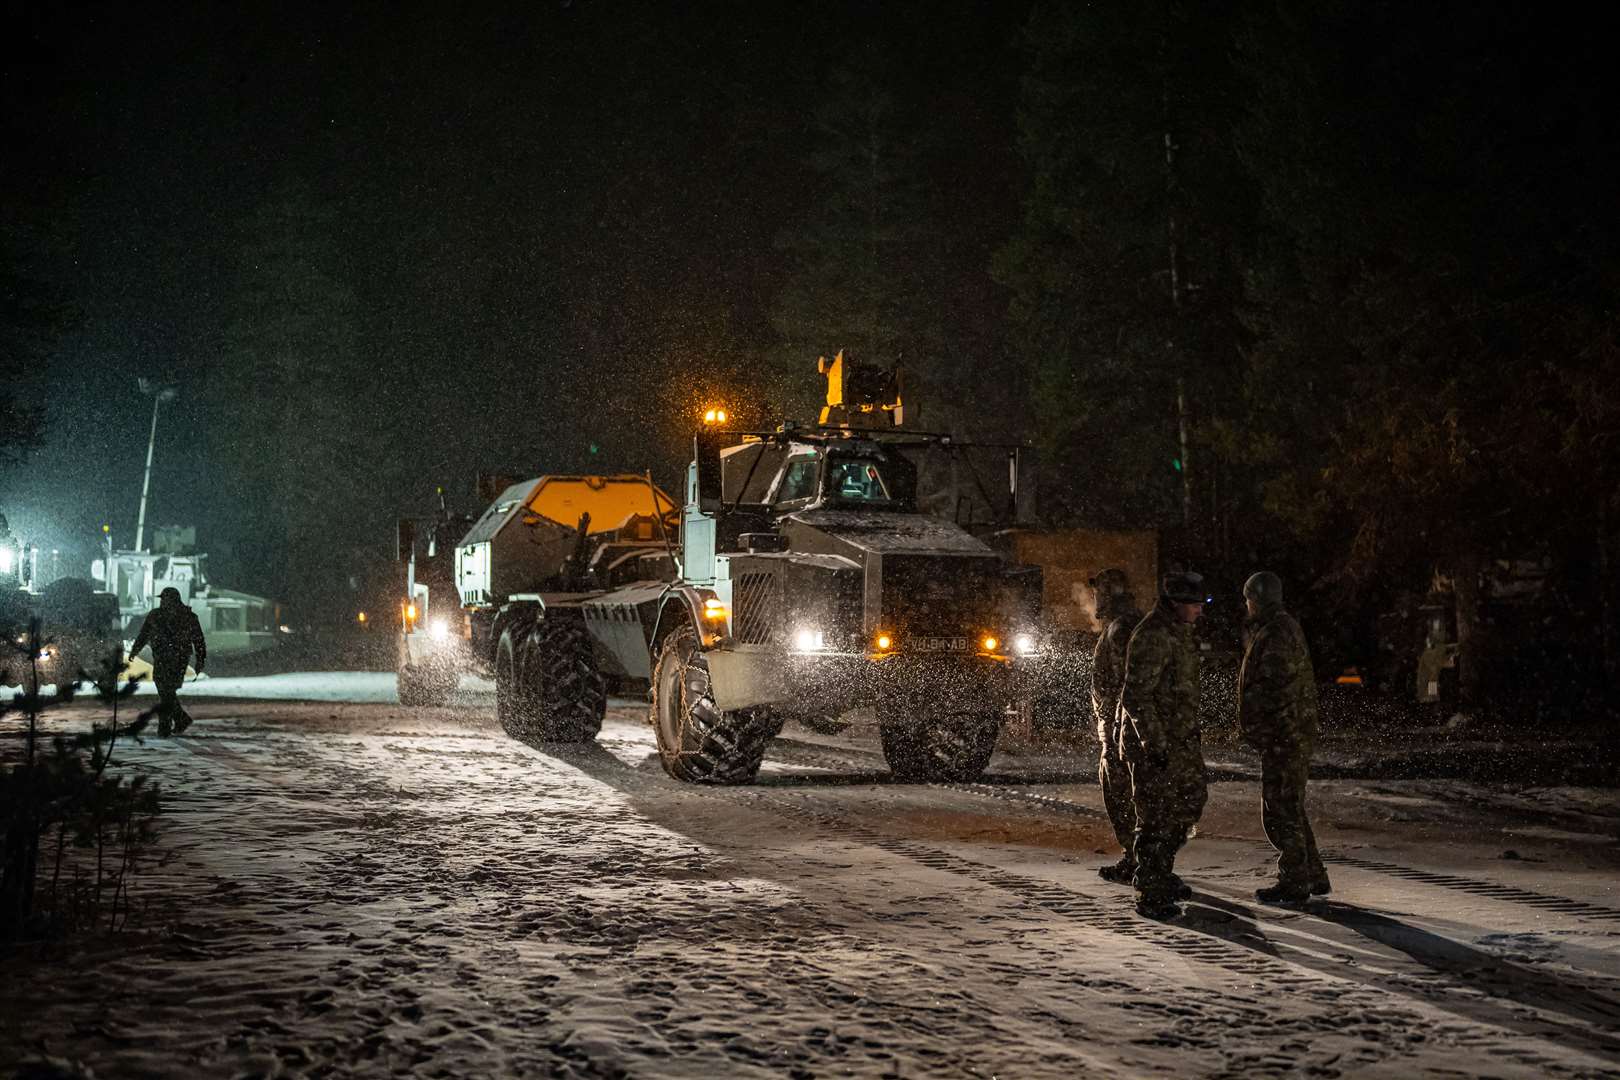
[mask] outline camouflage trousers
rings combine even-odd
[[[1131,773],[1124,761],[1120,758],[1112,740],[1105,739],[1099,759],[1098,775],[1104,806],[1118,841],[1123,849],[1126,863],[1134,863],[1134,847],[1136,818],[1132,795]]]
[[[1306,813],[1305,796],[1311,748],[1308,744],[1271,747],[1262,752],[1262,817],[1264,830],[1269,841],[1278,852],[1277,869],[1279,883],[1285,886],[1303,888],[1328,881]]]
[[[1174,865],[1175,855],[1200,817],[1207,800],[1207,787],[1203,760],[1197,757],[1186,760],[1174,757],[1164,765],[1138,760],[1129,762],[1133,804],[1136,819],[1133,849],[1137,865],[1133,883],[1139,900],[1175,900]]]

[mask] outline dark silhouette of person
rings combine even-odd
[[[191,608],[183,603],[178,589],[169,586],[161,591],[159,606],[147,615],[129,654],[133,659],[149,642],[152,648],[154,681],[159,693],[159,734],[181,733],[190,725],[191,717],[178,703],[177,692],[184,680],[185,671],[191,656],[195,653],[195,671],[201,675],[206,661],[206,644],[199,620]]]

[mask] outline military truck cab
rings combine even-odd
[[[1011,565],[961,526],[918,512],[916,466],[909,456],[943,439],[895,431],[901,414],[898,378],[845,368],[843,356],[821,366],[829,381],[828,406],[818,427],[735,436],[717,424],[696,435],[682,518],[681,575],[661,611],[654,646],[652,718],[665,768],[680,780],[745,783],[757,771],[766,744],[789,716],[815,721],[867,706],[877,709],[885,756],[896,775],[919,780],[963,779],[978,775],[989,761],[1005,714],[1019,706],[1022,667],[1039,652],[1040,571]]]

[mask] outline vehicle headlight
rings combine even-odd
[[[808,627],[799,629],[794,636],[795,651],[806,652],[824,651],[825,647],[825,636],[823,631]]]
[[[432,620],[429,628],[432,639],[437,642],[442,642],[448,640],[450,633],[449,626],[447,620],[440,618]]]
[[[1013,642],[1014,650],[1020,655],[1034,655],[1038,650],[1038,643],[1036,637],[1029,633],[1019,633],[1014,636]]]

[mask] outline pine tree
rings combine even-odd
[[[843,351],[865,363],[903,364],[921,396],[932,397],[924,387],[944,369],[947,324],[936,285],[942,262],[939,223],[930,220],[920,128],[902,98],[879,81],[885,65],[874,46],[855,51],[865,62],[859,67],[841,66],[828,73],[826,97],[814,113],[815,148],[807,164],[817,177],[819,194],[805,220],[779,234],[777,244],[792,265],[789,278],[772,307],[771,320],[779,340],[770,357],[778,383],[777,396],[798,415],[808,415],[818,398],[813,366],[816,357]]]
[[[1046,458],[1044,500],[1097,524],[1202,524],[1207,517],[1207,484],[1195,505],[1187,458],[1198,417],[1214,416],[1241,337],[1234,306],[1240,290],[1236,254],[1249,209],[1230,142],[1233,80],[1221,43],[1230,33],[1227,6],[1165,2],[1122,7],[1053,5],[1036,10],[1025,31],[1027,64],[1020,115],[1020,150],[1030,175],[1022,226],[997,256],[996,275],[1013,293],[1010,317],[1015,344],[1031,374],[1031,409]]]
[[[234,498],[238,568],[260,587],[293,601],[317,601],[344,572],[353,549],[370,541],[373,522],[355,508],[365,505],[365,478],[376,473],[381,449],[375,431],[379,422],[406,414],[379,365],[358,356],[360,312],[354,286],[347,278],[342,244],[347,223],[336,207],[294,181],[272,192],[243,224],[234,277],[224,302],[228,315],[217,359],[206,380],[213,475],[232,478],[235,489],[218,495]]]
[[[1560,508],[1581,496],[1556,460],[1568,413],[1544,375],[1567,347],[1549,335],[1590,240],[1590,230],[1564,218],[1563,206],[1592,204],[1562,178],[1579,176],[1577,143],[1544,142],[1548,116],[1568,115],[1587,90],[1541,69],[1552,50],[1525,47],[1537,30],[1512,11],[1348,4],[1282,4],[1251,22],[1240,51],[1254,106],[1241,134],[1246,166],[1264,195],[1263,245],[1249,281],[1248,309],[1255,338],[1244,380],[1246,406],[1236,449],[1258,471],[1269,516],[1324,553],[1326,576],[1355,594],[1376,583],[1421,583],[1438,571],[1455,589],[1464,701],[1476,700],[1485,663],[1479,580],[1491,558],[1523,553],[1558,537]],[[1541,85],[1549,100],[1526,101],[1523,86]]]

